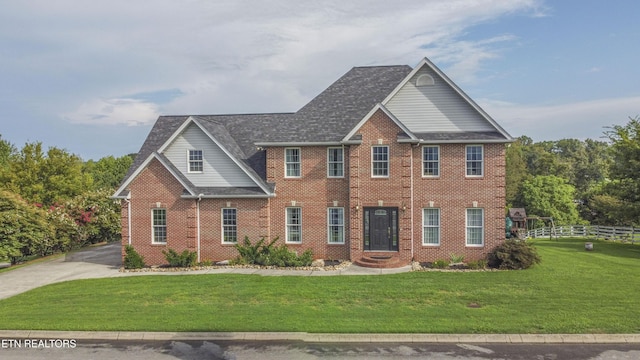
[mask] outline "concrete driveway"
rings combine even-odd
[[[64,255],[9,271],[0,274],[0,299],[4,299],[29,290],[49,284],[71,280],[108,277],[118,276],[121,263],[121,243],[113,243],[105,245],[92,247]]]

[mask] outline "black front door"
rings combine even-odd
[[[372,251],[398,251],[398,208],[366,207],[364,209],[364,249]]]

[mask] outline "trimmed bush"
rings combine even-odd
[[[125,250],[124,267],[127,269],[138,269],[143,268],[147,265],[144,262],[144,258],[130,245],[126,245]]]
[[[168,251],[162,251],[170,267],[192,267],[196,265],[197,256],[197,252],[191,252],[185,249],[180,255],[174,249],[168,249]]]
[[[502,244],[493,249],[493,250],[488,256],[488,265],[493,268],[513,270],[526,269],[541,262],[541,259],[537,252],[537,250],[534,246],[527,242],[518,240],[508,239]]]

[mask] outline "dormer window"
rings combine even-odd
[[[191,173],[202,173],[203,171],[203,151],[201,150],[189,150],[188,153],[188,172]]]
[[[416,81],[416,85],[417,87],[426,86],[431,86],[435,84],[434,80],[432,76],[428,74],[423,74],[419,76]]]

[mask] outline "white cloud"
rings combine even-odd
[[[584,139],[589,138],[599,140],[608,126],[622,125],[628,122],[629,118],[640,115],[640,96],[619,98],[603,99],[563,104],[547,105],[526,105],[501,102],[484,99],[477,101],[483,108],[514,137],[525,135],[536,141],[570,138]]]
[[[95,124],[146,124],[148,115],[159,113],[205,113],[295,110],[353,66],[376,64],[417,64],[423,56],[430,56],[460,83],[474,81],[476,73],[483,62],[498,55],[496,47],[513,40],[507,35],[472,41],[459,39],[469,27],[515,12],[538,12],[539,0],[406,0],[388,1],[355,0],[351,1],[329,0],[306,2],[295,0],[276,0],[267,2],[194,0],[186,3],[169,0],[154,1],[152,6],[143,1],[115,0],[107,2],[83,2],[64,0],[53,2],[24,0],[4,10],[11,18],[0,17],[0,33],[15,34],[16,39],[39,47],[37,56],[24,56],[24,66],[39,79],[51,78],[51,86],[71,81],[75,86],[62,95],[67,105],[65,120]],[[176,88],[184,94],[173,102],[154,108],[153,104],[127,99],[125,95]],[[23,54],[17,54],[13,61],[17,63]],[[84,103],[79,109],[72,108],[79,102]],[[12,28],[25,29],[16,33]]]
[[[153,123],[159,115],[157,105],[139,100],[133,99],[109,99],[105,100],[99,99],[94,99],[79,106],[77,110],[62,115],[62,117],[73,123],[95,125],[123,125],[130,126],[147,125]]]

